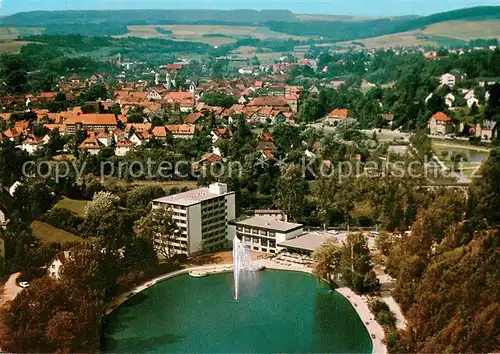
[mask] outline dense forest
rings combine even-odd
[[[394,352],[421,352],[425,353],[452,352],[494,352],[500,349],[500,307],[499,296],[500,282],[499,261],[500,251],[499,216],[498,207],[500,200],[500,150],[493,150],[480,171],[481,179],[476,179],[469,189],[468,196],[455,192],[442,192],[426,205],[420,206],[410,235],[394,242],[388,260],[388,271],[397,279],[395,296],[407,315],[410,327],[402,334],[389,334],[388,341]]]

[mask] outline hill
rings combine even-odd
[[[0,25],[4,26],[21,27],[25,27],[26,25],[44,27],[52,26],[112,23],[129,25],[168,24],[230,24],[253,25],[276,21],[284,22],[297,20],[296,16],[290,11],[286,10],[267,10],[261,11],[249,10],[139,10],[105,10],[100,11],[42,11],[22,12],[0,19]]]
[[[378,48],[403,46],[432,46],[436,47],[440,46],[451,47],[462,46],[474,39],[481,38],[495,38],[500,39],[500,21],[494,20],[483,20],[479,21],[463,20],[457,20],[437,23],[418,30],[404,32],[356,40],[357,44],[362,43],[365,48]],[[344,41],[336,44],[351,47],[353,46],[352,41]]]
[[[407,16],[388,18],[379,18],[325,15],[298,15],[286,10],[259,11],[251,10],[127,10],[93,11],[37,11],[20,13],[0,19],[0,26],[5,29],[1,39],[8,40],[18,29],[23,28],[19,33],[21,39],[29,34],[29,28],[35,28],[39,32],[49,35],[77,34],[99,36],[129,36],[166,38],[218,45],[233,43],[240,38],[269,38],[280,40],[291,37],[298,40],[319,39],[324,41],[338,42],[378,38],[375,42],[379,42],[396,46],[402,37],[401,46],[410,43],[436,45],[460,45],[464,41],[474,38],[500,37],[497,24],[500,17],[500,6],[482,6],[445,12],[423,17]],[[211,30],[208,38],[203,31],[213,26],[221,26],[221,31]],[[246,34],[246,28],[253,29]],[[167,35],[162,30],[169,30]]]
[[[440,13],[424,17],[414,18],[379,19],[363,21],[310,21],[288,22],[271,22],[267,23],[270,29],[279,32],[296,35],[305,36],[311,36],[328,38],[334,41],[342,41],[367,38],[411,31],[421,29],[431,25],[449,21],[466,20],[477,20],[500,19],[500,6],[483,6]]]

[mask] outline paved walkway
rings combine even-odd
[[[377,277],[381,285],[381,296],[380,300],[387,304],[390,310],[394,315],[396,319],[396,328],[400,330],[406,329],[407,324],[406,319],[399,305],[392,296],[391,292],[395,287],[395,280],[387,274],[385,272],[385,268],[380,268],[376,270],[381,273],[377,275]]]
[[[23,288],[19,287],[16,282],[19,277],[22,273],[15,273],[10,276],[8,280],[5,284],[3,288],[3,292],[0,298],[0,306],[4,305],[8,302],[14,300],[14,299]]]
[[[390,292],[388,291],[383,291],[381,294],[381,300],[386,303],[389,307],[392,313],[395,315],[396,319],[396,328],[399,330],[405,330],[407,326],[406,318],[405,317],[399,305],[392,296]]]
[[[336,291],[345,297],[351,304],[356,311],[363,322],[371,338],[373,347],[372,352],[374,354],[385,354],[388,352],[386,347],[384,343],[385,333],[383,327],[375,320],[373,315],[366,302],[357,294],[349,288],[344,287],[336,289]]]

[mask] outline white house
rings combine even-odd
[[[449,116],[442,112],[437,112],[430,117],[428,121],[428,127],[431,135],[446,135],[452,132],[454,127],[452,119]]]
[[[152,88],[148,93],[147,99],[152,101],[155,100],[160,100],[163,98],[163,94],[167,91],[165,88]]]
[[[467,105],[470,109],[475,103],[477,107],[478,105],[479,107],[479,101],[476,97],[472,97],[472,98],[467,99]]]
[[[21,146],[21,150],[25,151],[29,154],[31,155],[33,154],[40,149],[43,145],[43,140],[31,134],[23,141],[23,142]]]
[[[102,131],[103,132],[99,132],[97,136],[98,141],[104,145],[105,147],[109,147],[112,143],[113,139],[110,133]]]
[[[455,101],[455,97],[452,93],[448,93],[445,97],[445,102],[448,107],[451,108],[453,107]]]
[[[62,267],[70,261],[74,259],[75,254],[80,250],[86,249],[87,246],[82,244],[71,248],[71,249],[61,252],[57,253],[53,258],[48,265],[47,270],[47,275],[52,278],[56,280],[60,279]]]
[[[130,152],[131,152],[136,144],[135,143],[130,141],[128,138],[124,137],[119,140],[115,148],[115,155],[118,156],[125,156]]]
[[[464,98],[466,100],[468,100],[472,98],[475,98],[475,94],[474,90],[469,90],[465,93]]]
[[[14,196],[14,194],[18,187],[22,185],[23,184],[19,181],[16,181],[9,189],[9,194],[12,196]]]
[[[440,78],[440,84],[442,85],[446,85],[450,87],[451,87],[455,86],[456,82],[456,76],[450,73],[445,73],[447,74],[443,74]]]

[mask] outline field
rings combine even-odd
[[[18,54],[23,46],[30,43],[31,42],[19,41],[7,41],[3,42],[0,42],[0,54]]]
[[[412,31],[387,35],[364,39],[347,41],[339,43],[336,45],[352,46],[353,41],[362,43],[368,48],[376,48],[404,46],[433,46],[459,44],[463,41],[467,41],[478,38],[500,38],[500,21],[449,21],[431,25],[422,30]]]
[[[184,41],[199,42],[214,45],[219,45],[236,42],[238,38],[251,38],[265,39],[269,38],[284,39],[292,38],[305,40],[308,37],[300,37],[272,31],[266,27],[260,26],[222,26],[200,25],[146,25],[144,26],[128,26],[129,33],[123,36],[132,36],[144,38],[170,38],[175,40]],[[172,35],[164,34],[157,31],[157,28],[167,29],[172,31]]]
[[[422,33],[432,35],[445,36],[465,40],[469,40],[477,38],[500,38],[500,21],[489,21],[449,21],[432,25],[423,30]]]
[[[38,239],[44,243],[58,242],[62,243],[69,242],[83,242],[85,241],[81,238],[65,231],[54,227],[46,223],[39,221],[34,221],[31,226],[34,236]]]
[[[250,46],[242,46],[232,51],[231,54],[236,55],[239,57],[251,58],[255,56],[259,59],[260,62],[264,64],[271,63],[282,56],[282,52],[273,52],[261,53],[257,53],[257,48]]]
[[[56,205],[56,207],[63,208],[68,210],[79,216],[83,216],[85,207],[87,205],[88,201],[84,200],[75,200],[67,198],[62,198]]]
[[[7,40],[13,40],[19,38],[19,36],[28,35],[34,35],[44,33],[42,32],[46,29],[39,27],[0,27],[0,40],[4,41]]]

